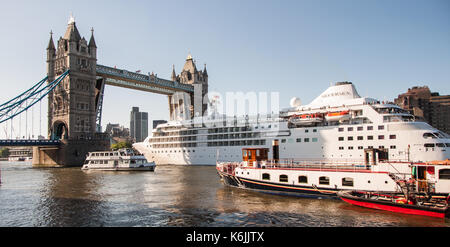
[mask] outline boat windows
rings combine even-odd
[[[313,129],[313,132],[317,132],[317,129]]]
[[[339,147],[339,150],[344,150],[344,147]]]
[[[263,173],[262,176],[262,180],[270,180],[270,174],[266,173]]]
[[[338,137],[338,141],[344,141],[344,137]]]
[[[309,138],[304,138],[304,142],[309,142]]]
[[[349,150],[353,150],[353,146],[349,146],[348,148]]]
[[[379,135],[378,138],[379,140],[383,140],[384,139],[384,135]]]
[[[391,145],[390,148],[391,149],[396,149],[396,146],[395,145]]]
[[[435,144],[433,143],[426,143],[425,142],[424,147],[435,147]]]
[[[325,176],[321,176],[323,177],[319,177],[319,184],[322,185],[328,185],[330,184],[330,180],[329,177]]]
[[[286,139],[282,139],[281,142],[282,143],[286,143]]]
[[[353,131],[353,127],[348,127],[347,131],[348,130],[349,131]]]
[[[359,136],[358,135],[357,140],[363,140],[363,136]]]
[[[348,139],[348,141],[352,141],[353,140],[353,136],[349,136]]]
[[[288,182],[288,175],[283,175],[285,174],[279,176],[279,182]]]
[[[357,129],[357,131],[363,131],[363,126],[358,126]]]
[[[439,147],[445,147],[445,144],[443,143],[436,143],[436,146]]]
[[[297,137],[296,142],[301,142],[302,138],[298,138]]]
[[[339,133],[340,132],[343,132],[344,130],[344,128],[338,128]]]
[[[450,169],[442,169],[440,170],[439,171],[439,179],[450,180]]]
[[[367,136],[367,140],[373,140],[373,136]]]
[[[354,182],[353,178],[345,177],[343,178],[342,179],[342,186],[354,187],[352,186],[354,186]]]
[[[423,138],[428,139],[426,138],[431,138],[435,139],[438,137],[432,133],[427,132],[423,134]]]
[[[384,130],[384,125],[379,125],[378,128],[378,130]]]
[[[358,146],[358,150],[362,150],[363,148],[363,146]]]
[[[305,133],[308,133],[310,131],[307,129],[305,129]]]
[[[373,130],[373,126],[367,126],[367,130]]]
[[[450,143],[445,143],[446,147],[450,147]]]
[[[396,139],[396,135],[394,134],[395,135],[390,135],[389,138],[392,139]]]
[[[298,179],[298,183],[307,183],[308,181],[307,176],[299,176]]]
[[[318,138],[312,138],[312,142],[317,142],[318,140]]]

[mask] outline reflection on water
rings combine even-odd
[[[296,226],[300,227],[317,226],[348,226],[352,227],[377,226],[450,226],[449,220],[436,219],[427,217],[404,215],[356,207],[337,200],[327,199],[313,199],[286,197],[265,194],[223,186],[213,166],[158,166],[155,172],[87,172],[77,168],[63,168],[41,169],[32,168],[30,163],[18,162],[0,162],[2,183],[0,187],[0,226]]]

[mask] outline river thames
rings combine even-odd
[[[356,207],[334,199],[314,199],[287,197],[265,194],[228,187],[222,184],[213,166],[157,166],[156,172],[117,172],[83,171],[79,168],[32,168],[31,162],[0,162],[2,184],[0,186],[0,226],[18,227],[61,226],[116,226],[127,227],[131,226],[166,227],[178,226],[187,227],[213,227],[217,226],[234,227],[323,227],[446,227],[450,226],[449,219],[438,219],[421,216],[405,215]]]

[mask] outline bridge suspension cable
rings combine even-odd
[[[45,84],[49,77],[46,77],[34,85],[29,89],[19,95],[8,101],[0,105],[0,124],[17,116],[26,111],[38,102],[39,102],[53,90],[68,74],[70,70],[67,70],[52,82]],[[28,118],[27,112],[26,114],[25,118]]]

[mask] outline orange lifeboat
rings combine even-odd
[[[321,113],[310,113],[312,114],[308,114],[296,115],[290,118],[290,120],[289,120],[292,124],[302,126],[307,126],[315,124],[313,123],[318,123],[323,121],[323,114]]]
[[[350,112],[351,111],[347,110],[346,111],[332,112],[327,113],[325,117],[326,120],[329,121],[341,121],[350,119]]]

